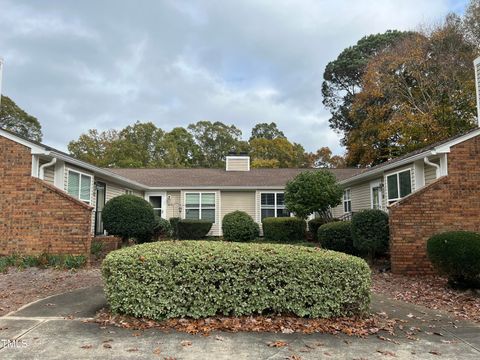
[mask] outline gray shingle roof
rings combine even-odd
[[[185,169],[165,168],[141,169],[126,169],[115,168],[107,170],[150,187],[180,188],[183,187],[239,187],[284,187],[286,183],[300,173],[306,171],[318,171],[318,169],[293,168],[277,169],[252,169],[249,171],[226,171],[222,169],[196,168]],[[347,178],[359,173],[360,169],[328,169],[335,175],[339,181]]]

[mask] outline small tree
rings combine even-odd
[[[123,245],[127,245],[130,238],[135,238],[144,241],[151,238],[156,224],[153,208],[146,200],[134,195],[121,195],[110,200],[106,203],[102,213],[102,218],[105,229],[109,234],[121,237]]]
[[[292,211],[298,216],[304,218],[316,212],[320,214],[324,217],[329,217],[330,208],[340,204],[343,191],[340,185],[338,185],[335,176],[327,170],[318,170],[314,171],[306,171],[299,174],[292,180],[287,183],[285,191],[285,204],[288,210]]]

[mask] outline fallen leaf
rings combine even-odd
[[[386,350],[375,350],[379,353],[383,355],[388,356],[396,357],[396,354],[394,352]]]
[[[269,342],[268,345],[270,347],[276,347],[276,348],[280,347],[284,347],[288,345],[289,344],[283,341],[276,341],[274,342]]]
[[[435,350],[431,350],[433,351],[429,351],[430,354],[440,356],[441,354],[441,353]]]
[[[130,348],[125,351],[130,352],[136,352],[140,350],[137,348]]]
[[[112,347],[112,345],[108,343],[104,343],[103,346],[104,348],[111,349]]]
[[[187,346],[191,346],[192,344],[192,342],[187,340],[183,340],[182,342],[181,340],[181,345],[185,347]]]
[[[89,344],[84,344],[86,345],[82,345],[81,348],[84,349],[91,349],[93,346]]]

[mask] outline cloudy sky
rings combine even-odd
[[[3,94],[10,96],[25,110],[39,119],[43,127],[44,143],[64,149],[68,142],[89,129],[121,128],[137,120],[152,121],[165,130],[203,120],[220,121],[237,125],[248,139],[251,127],[256,123],[275,121],[291,140],[302,143],[310,152],[322,146],[330,146],[337,153],[344,152],[338,142],[339,137],[328,128],[329,113],[322,106],[321,85],[324,67],[346,47],[353,44],[362,36],[391,29],[416,29],[419,24],[438,22],[450,11],[463,12],[467,0],[244,0],[193,1],[173,0],[112,1],[72,0],[42,1],[0,0],[0,55],[5,61]]]

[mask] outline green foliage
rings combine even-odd
[[[106,231],[111,235],[115,235],[121,237],[125,243],[130,238],[135,238],[141,241],[148,241],[152,236],[155,225],[154,211],[151,205],[143,199],[134,195],[122,195],[113,198],[106,203],[102,213],[102,218]]]
[[[2,95],[0,103],[0,127],[18,134],[28,139],[35,141],[41,141],[42,137],[41,126],[38,120],[24,111],[10,98]]]
[[[466,231],[455,231],[451,232],[447,232],[435,235],[430,238],[427,243],[427,250],[428,256],[434,267],[441,273],[447,275],[450,281],[453,285],[464,286],[480,287],[480,234]]]
[[[104,243],[101,241],[92,241],[91,248],[91,254],[97,257],[100,255],[103,250],[104,246]]]
[[[262,221],[262,225],[263,233],[265,240],[269,241],[285,243],[300,241],[305,241],[306,225],[305,220],[295,217],[280,217],[276,218],[272,217],[269,218],[264,218]]]
[[[76,269],[82,267],[86,264],[87,259],[84,255],[52,254],[43,253],[39,255],[18,255],[16,254],[8,256],[0,256],[0,272],[5,272],[10,267],[20,267],[18,268],[37,267],[44,268],[48,267],[66,269]]]
[[[178,231],[178,223],[180,222],[181,218],[177,217],[173,217],[169,219],[169,220],[171,227],[172,233],[172,237],[173,239],[177,239],[179,238]]]
[[[287,208],[298,216],[304,218],[314,213],[325,214],[329,213],[330,209],[340,204],[343,191],[342,187],[338,185],[335,177],[329,170],[317,170],[313,171],[306,171],[299,174],[292,180],[287,183],[285,190],[285,204]]]
[[[339,222],[333,222],[325,224],[319,227],[317,236],[320,243],[323,248],[330,250],[338,251],[354,255],[356,254],[353,244],[352,233],[351,228],[352,230],[351,221],[341,221]]]
[[[260,123],[255,125],[252,130],[250,140],[251,141],[254,139],[261,138],[271,140],[278,138],[286,138],[284,134],[281,130],[279,130],[276,123],[274,122],[269,123],[271,124],[265,123]]]
[[[178,238],[182,240],[188,240],[201,239],[206,237],[212,226],[212,222],[203,220],[195,220],[181,219],[177,224],[178,234]]]
[[[308,230],[312,236],[314,240],[318,240],[317,235],[319,227],[323,225],[331,222],[338,221],[338,220],[339,219],[318,217],[308,221],[307,226],[308,224]]]
[[[170,221],[160,217],[160,216],[155,215],[155,226],[153,232],[154,237],[158,239],[158,238],[163,237],[170,237],[172,234],[172,227]]]
[[[359,252],[368,254],[371,260],[377,254],[387,252],[389,247],[389,223],[388,214],[380,210],[372,209],[367,209],[354,214],[352,220],[352,229],[353,245]]]
[[[245,212],[241,211],[235,211],[225,215],[222,221],[222,229],[224,240],[229,241],[250,241],[256,239],[259,235],[259,226],[252,218],[252,217]]]
[[[369,266],[362,259],[340,253],[290,245],[254,244],[196,241],[187,242],[172,241],[139,245],[110,252],[101,265],[106,297],[112,311],[156,320],[185,317],[198,318],[218,315],[291,314],[303,317],[322,318],[363,315],[369,312],[371,279]]]

